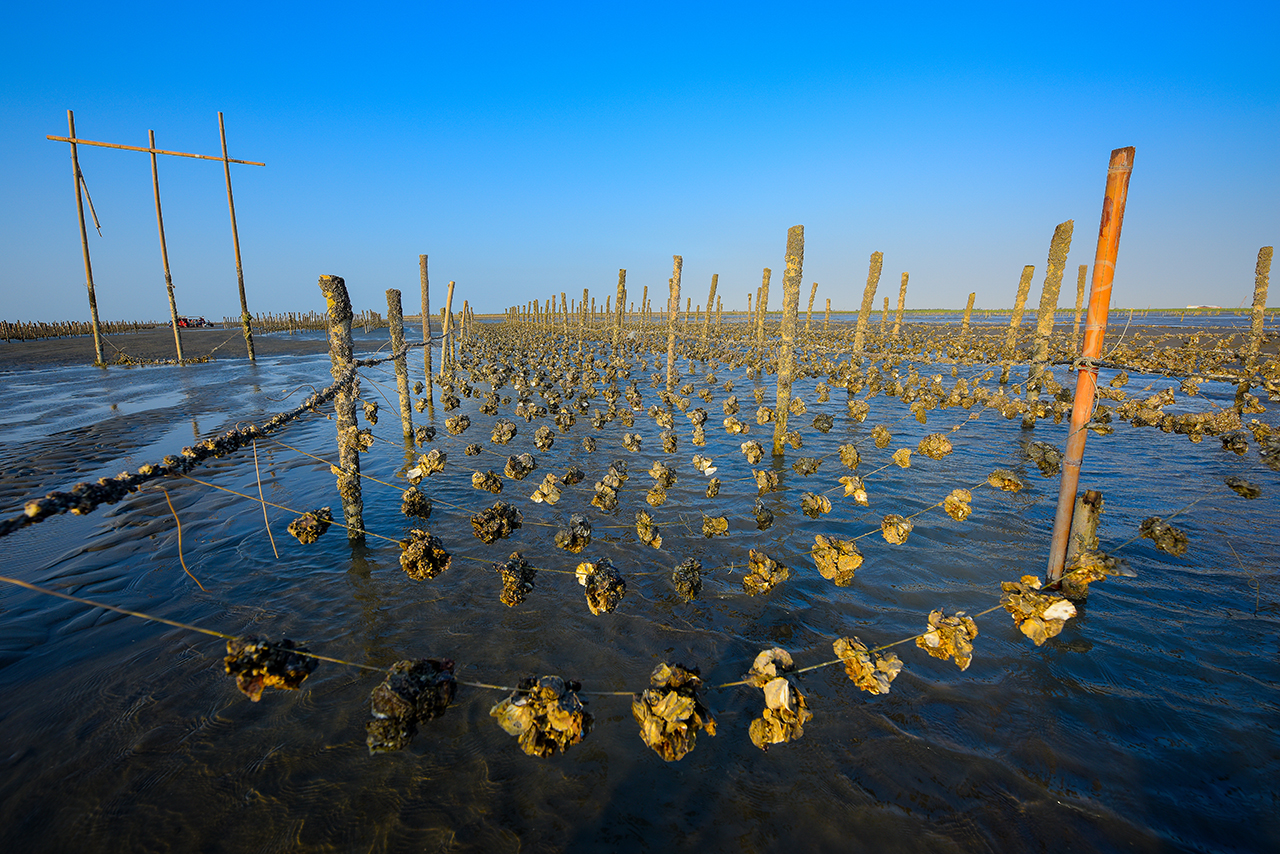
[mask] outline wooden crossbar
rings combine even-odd
[[[200,159],[241,164],[246,165],[265,166],[265,163],[191,153],[162,150],[151,147],[142,147],[50,135],[46,135],[47,140],[76,144],[110,148]]]

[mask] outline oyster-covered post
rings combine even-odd
[[[673,255],[673,276],[670,281],[668,312],[668,335],[666,361],[666,385],[669,392],[674,387],[678,378],[675,363],[676,337],[676,326],[679,308],[682,264],[682,256]]]
[[[810,333],[813,308],[814,303],[818,286],[818,282],[812,282],[807,307],[805,328],[804,331],[806,334]]]
[[[386,293],[388,308],[388,324],[394,357],[394,369],[396,377],[402,426],[406,440],[411,440],[413,435],[412,410],[407,365],[407,354],[404,336],[403,314],[401,292],[397,289],[388,289]]]
[[[702,339],[704,347],[708,342],[708,338],[712,308],[716,301],[716,293],[718,285],[718,274],[713,274],[710,287],[708,301],[704,318],[704,323]]]
[[[909,278],[909,272],[903,272],[901,275],[901,281],[892,335],[895,340],[899,337],[905,305],[905,296],[907,289]]]
[[[426,385],[426,398],[429,407],[433,407],[433,382],[432,347],[430,336],[430,320],[431,316],[429,298],[428,259],[427,254],[420,254],[419,258],[421,297],[421,313],[423,329],[425,381]]]
[[[1004,347],[1004,358],[1000,381],[1001,384],[1007,383],[1014,354],[1017,338],[1024,312],[1026,299],[1034,272],[1034,265],[1026,265],[1023,270],[1020,279]]]
[[[1078,266],[1077,289],[1071,345],[1071,351],[1075,353],[1079,340],[1079,330],[1083,307],[1088,265],[1082,264]]]
[[[1259,249],[1255,270],[1255,288],[1251,314],[1251,328],[1243,349],[1244,365],[1246,372],[1250,376],[1256,372],[1259,351],[1262,339],[1263,327],[1269,282],[1269,275],[1273,254],[1273,247],[1265,246]],[[1245,405],[1244,395],[1248,392],[1250,385],[1250,378],[1246,377],[1238,387],[1236,398],[1236,407],[1239,412]]]
[[[357,437],[358,433],[355,402],[358,395],[358,376],[353,373],[349,382],[334,396],[338,439],[339,460],[337,482],[349,541],[364,541],[363,507]],[[331,374],[336,380],[351,368],[354,356],[351,332],[352,310],[344,280],[338,276],[319,276],[319,286],[326,300],[328,310]]]
[[[976,297],[976,292],[970,292],[967,303],[963,316],[960,337],[963,341],[967,335],[969,330],[971,317]]]
[[[1098,371],[1095,361],[1101,355],[1128,187],[1134,161],[1135,148],[1114,149],[1111,154],[1096,252],[1082,354],[1062,469],[1062,476],[1046,575],[1051,583],[1057,582],[1062,576],[1086,437],[1086,426],[1092,414]]]
[[[615,306],[615,316],[612,341],[613,354],[616,354],[619,345],[625,313],[626,269],[619,269]]]
[[[783,454],[784,438],[787,431],[787,419],[791,401],[791,387],[795,361],[795,333],[798,317],[799,292],[801,284],[804,249],[804,225],[797,225],[789,228],[785,255],[784,292],[781,326],[781,343],[778,360],[775,425],[773,444],[773,455]]]
[[[1066,260],[1070,248],[1074,224],[1071,219],[1056,226],[1051,242],[1038,313],[1033,356],[1026,391],[1026,402],[1034,405],[1038,400],[1042,381],[1040,376],[1048,367],[1049,347]],[[1036,415],[1033,406],[1023,417],[1023,427],[1034,426]]]
[[[769,291],[771,276],[771,268],[763,268],[762,283],[760,287],[756,310],[756,342],[758,348],[763,349],[764,343],[764,336],[769,300]]]
[[[855,329],[851,367],[856,369],[863,353],[866,332],[873,306],[875,296],[883,265],[883,253],[876,251],[870,256],[869,267],[869,273]]]

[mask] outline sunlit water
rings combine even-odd
[[[0,849],[7,851],[562,850],[920,851],[1137,850],[1267,851],[1280,839],[1276,559],[1280,477],[1248,454],[1128,425],[1089,440],[1081,485],[1104,491],[1103,548],[1113,548],[1136,534],[1140,520],[1204,500],[1173,520],[1192,540],[1185,558],[1167,557],[1143,539],[1119,549],[1138,577],[1101,582],[1063,634],[1036,649],[1001,610],[981,618],[973,665],[964,672],[909,645],[896,648],[907,665],[887,696],[869,696],[832,666],[797,677],[815,715],[801,740],[762,752],[748,741],[747,726],[764,706],[757,688],[706,690],[720,727],[680,763],[667,764],[640,742],[627,698],[590,693],[641,690],[658,661],[699,666],[709,687],[740,679],[758,650],[780,644],[804,666],[830,660],[832,639],[852,634],[875,646],[919,633],[931,608],[977,612],[996,604],[1000,582],[1043,572],[1058,480],[1042,477],[1019,450],[1031,438],[1063,444],[1066,426],[1043,422],[1030,433],[990,410],[952,435],[955,454],[882,469],[894,450],[965,420],[964,410],[933,411],[921,426],[896,399],[878,396],[864,425],[847,417],[842,390],[820,405],[810,380],[796,385],[810,412],[794,419],[806,446],[780,463],[785,489],[764,499],[777,515],[773,529],[758,532],[750,509],[756,491],[738,444],[770,433],[754,424],[753,380],[722,371],[735,385],[751,435],[731,438],[719,427],[725,393],[716,386],[704,448],[692,446],[688,420],[678,413],[679,452],[665,456],[652,418],[593,431],[585,415],[545,453],[533,449],[531,423],[504,449],[488,442],[493,420],[464,397],[472,428],[453,438],[434,415],[449,466],[424,484],[437,506],[427,525],[456,556],[451,569],[431,582],[411,582],[399,568],[396,543],[374,538],[353,549],[337,527],[309,547],[284,532],[292,513],[268,510],[279,558],[265,534],[261,505],[187,480],[170,480],[86,517],[60,516],[0,541],[0,572],[61,591],[225,632],[292,638],[327,656],[385,666],[400,658],[453,657],[460,679],[513,686],[521,676],[553,673],[581,680],[597,725],[583,743],[548,761],[527,757],[487,714],[503,693],[462,686],[454,705],[400,753],[370,757],[363,738],[375,673],[323,662],[298,693],[270,692],[251,704],[223,671],[221,640],[0,585]],[[288,408],[328,380],[327,356],[135,369],[72,368],[8,374],[0,398],[0,507],[10,516],[30,497],[157,460],[196,440]],[[582,557],[610,557],[628,580],[627,596],[616,612],[593,617],[573,576],[544,571],[524,606],[502,606],[497,573],[466,556],[500,561],[517,549],[542,570],[571,571]],[[299,510],[339,504],[328,465],[264,440],[257,455],[266,500]],[[501,471],[507,454],[528,450],[538,458],[538,472],[503,489],[526,520],[512,538],[486,546],[472,535],[468,516],[496,499],[470,486],[473,469]],[[700,600],[681,602],[667,574],[689,555],[710,567],[741,566],[754,547],[792,566],[793,577],[765,597],[743,595],[740,568],[712,571]],[[363,396],[383,402],[377,445],[363,457],[364,472],[394,483],[406,460],[390,371],[368,370]],[[848,537],[870,533],[858,541],[867,560],[848,589],[820,578],[808,553],[816,533]],[[906,545],[890,547],[877,532],[883,513],[917,513],[959,486],[974,488],[973,516],[957,523],[936,508],[922,515]],[[396,539],[415,525],[400,515],[398,490],[367,482],[364,513],[369,531]],[[256,495],[254,457],[249,450],[199,468],[194,477]],[[840,495],[837,444],[857,442],[872,501],[868,511]],[[331,460],[335,424],[315,415],[284,430],[279,440]],[[591,484],[619,457],[631,467],[616,517],[590,508]],[[574,463],[588,473],[554,508],[527,500],[543,475]],[[596,538],[579,557],[554,547],[554,530],[574,511],[592,515]],[[656,511],[644,502],[653,459],[675,463],[680,480]],[[979,486],[997,465],[1019,471],[1029,487],[1017,495]],[[831,490],[835,511],[815,521],[799,513],[799,492]],[[635,510],[650,510],[665,539],[662,552],[637,543]],[[709,501],[691,454],[713,456],[724,487]],[[1226,475],[1243,475],[1265,490],[1250,502],[1222,486]],[[729,538],[703,539],[701,513],[729,517]],[[789,468],[797,455],[831,455],[806,479]],[[204,592],[180,568],[177,531],[162,486],[182,522],[183,556]],[[894,434],[890,447],[876,450],[867,433],[881,422]],[[645,437],[641,454],[621,448],[623,430]],[[836,417],[827,436],[808,426],[819,411]],[[1227,404],[1233,390],[1204,384],[1204,398]],[[1164,388],[1171,381],[1132,376],[1130,388]],[[490,450],[472,459],[461,452],[472,441]],[[584,435],[599,439],[594,455],[581,450]],[[646,407],[657,399],[640,372]]]

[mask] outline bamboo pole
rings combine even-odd
[[[388,324],[393,353],[400,354],[393,360],[399,398],[400,414],[405,440],[411,440],[413,435],[412,418],[412,410],[407,365],[407,353],[402,353],[405,349],[403,316],[401,292],[396,289],[387,289],[386,294],[388,309]]]
[[[176,310],[176,302],[168,257],[158,181],[158,172],[154,130],[148,130],[149,141],[153,189],[164,275],[176,348],[177,359],[181,363],[184,359],[180,330]]]
[[[870,256],[868,277],[855,329],[855,334],[851,359],[851,366],[855,358],[859,360],[863,354],[866,331],[883,265],[883,253],[876,251]]]
[[[241,256],[230,172],[230,160],[228,156],[223,114],[219,110],[218,118],[222,150],[222,156],[229,208],[237,275],[239,296],[241,307],[241,320],[249,361],[256,361],[252,336],[251,319],[247,306]]]
[[[1082,355],[1062,469],[1062,476],[1047,567],[1047,579],[1055,584],[1062,576],[1087,433],[1086,425],[1092,413],[1098,370],[1094,362],[1101,354],[1129,182],[1134,163],[1135,149],[1129,146],[1111,152],[1096,252]]]
[[[798,317],[799,292],[801,286],[804,249],[804,225],[797,225],[789,228],[786,248],[780,344],[777,376],[773,454],[777,456],[782,455],[791,398],[791,388],[795,365],[795,336]]]
[[[668,313],[668,326],[666,386],[668,391],[674,388],[677,378],[675,366],[676,334],[676,326],[679,306],[682,264],[682,256],[673,255],[673,276],[670,281],[669,290]]]
[[[78,163],[77,147],[73,111],[67,110],[69,130],[71,155],[73,170],[73,177],[81,241],[93,335],[95,355],[95,365],[105,366],[104,352],[101,338],[99,317],[96,302],[96,297],[88,244],[81,187],[83,180]]]
[[[353,372],[351,382],[338,391],[334,397],[339,457],[337,485],[349,542],[364,541],[363,503],[361,491],[360,462],[356,438],[358,431],[355,402],[359,392],[359,375]],[[331,372],[336,380],[350,369],[353,358],[353,346],[351,334],[352,310],[344,280],[340,276],[326,276],[319,277],[319,286],[326,300],[328,312]]]

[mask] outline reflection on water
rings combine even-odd
[[[723,390],[716,388],[706,448],[695,448],[681,417],[679,453],[664,456],[653,419],[637,416],[644,453],[623,450],[620,421],[593,432],[586,416],[541,453],[522,419],[513,445],[469,459],[462,447],[487,442],[493,419],[464,397],[472,428],[455,438],[436,423],[449,465],[424,483],[437,508],[427,525],[455,555],[452,569],[431,582],[413,583],[400,571],[396,544],[376,538],[353,548],[336,528],[307,548],[284,533],[292,514],[268,510],[281,559],[272,557],[259,505],[179,479],[163,484],[182,523],[184,559],[207,593],[181,572],[175,526],[163,493],[154,487],[87,517],[58,517],[5,540],[0,572],[83,596],[226,632],[289,637],[329,656],[383,666],[405,657],[453,657],[460,679],[505,685],[547,672],[581,680],[597,726],[582,745],[551,761],[527,758],[487,714],[503,693],[464,687],[445,716],[422,728],[408,751],[370,758],[363,742],[368,695],[380,676],[324,662],[300,691],[247,702],[222,671],[222,641],[0,586],[0,715],[7,745],[0,758],[0,844],[7,850],[402,850],[553,851],[580,845],[624,851],[679,847],[725,850],[1266,850],[1280,832],[1275,800],[1280,744],[1273,727],[1280,702],[1274,560],[1280,478],[1257,461],[1150,429],[1089,438],[1082,484],[1105,492],[1104,547],[1130,539],[1142,519],[1212,495],[1177,520],[1193,544],[1185,558],[1169,558],[1141,540],[1121,550],[1139,577],[1100,583],[1077,620],[1040,649],[1027,643],[1002,611],[980,619],[974,662],[966,672],[902,646],[905,668],[886,697],[862,694],[833,666],[798,677],[815,715],[800,741],[759,752],[746,733],[763,704],[757,688],[710,689],[704,696],[720,724],[685,760],[668,766],[639,741],[627,698],[591,693],[641,690],[660,660],[699,666],[709,686],[739,680],[759,648],[782,644],[804,666],[832,659],[831,640],[849,634],[878,645],[919,633],[931,608],[977,612],[996,604],[999,582],[1042,571],[1058,480],[1042,478],[1019,448],[1032,437],[1062,446],[1066,428],[1042,421],[1031,433],[989,411],[951,435],[955,454],[884,468],[894,450],[965,420],[963,410],[933,411],[921,426],[895,400],[876,397],[865,425],[847,417],[841,391],[819,405],[810,380],[795,386],[810,410],[835,416],[831,434],[805,429],[803,455],[830,457],[807,479],[782,466],[785,490],[763,497],[777,521],[761,533],[751,512],[756,489],[735,438],[718,427]],[[5,412],[22,414],[0,433],[0,497],[7,516],[29,497],[161,458],[192,440],[295,405],[299,385],[327,383],[328,358],[319,356],[138,370],[59,369],[1,390]],[[328,465],[265,441],[258,448],[266,499],[301,510],[338,503]],[[472,535],[468,516],[495,499],[471,488],[470,476],[524,450],[536,453],[538,472],[503,489],[526,520],[513,537],[486,547]],[[383,408],[364,472],[391,482],[406,463],[390,371],[370,371],[363,392]],[[816,520],[799,513],[798,492],[838,488],[837,445],[859,442],[871,508],[831,493],[835,511]],[[615,613],[592,616],[570,572],[581,558],[609,557],[628,580],[627,596]],[[858,542],[867,559],[847,589],[821,579],[807,554],[816,533],[846,537],[870,533]],[[888,546],[877,532],[883,513],[918,513],[958,487],[974,488],[973,515],[961,524],[937,510],[922,515],[905,546]],[[738,583],[750,547],[790,564],[793,577],[765,597],[745,597]],[[525,605],[503,607],[495,563],[517,550],[542,570]],[[369,530],[396,539],[414,525],[399,515],[399,492],[372,482],[364,495]],[[590,508],[591,485],[617,457],[631,467],[615,517]],[[256,495],[251,452],[204,466],[196,477]],[[334,423],[318,416],[286,429],[283,442],[332,459]],[[527,501],[542,475],[575,464],[588,473],[554,508]],[[575,511],[591,514],[596,536],[580,557],[556,549],[553,534]],[[711,569],[699,600],[681,601],[668,574],[686,556]],[[660,509],[644,504],[650,463],[661,457],[680,475]],[[994,466],[1014,469],[1030,486],[1016,495],[978,486]],[[636,542],[635,510],[649,510],[665,539],[661,552]],[[688,459],[695,451],[713,458],[723,485],[715,500]],[[1233,473],[1262,485],[1263,498],[1246,502],[1221,485]],[[729,538],[704,539],[702,513],[729,518]],[[895,436],[882,451],[864,438],[880,422]],[[725,371],[745,405],[754,382]],[[581,451],[583,435],[599,439],[594,455]]]

